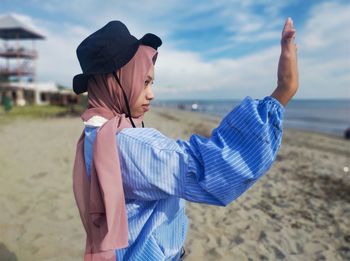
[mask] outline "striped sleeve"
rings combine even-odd
[[[206,138],[196,134],[192,135],[188,141],[170,139],[153,129],[128,129],[118,134],[118,143],[122,169],[123,177],[123,181],[126,197],[147,200],[153,200],[173,196],[178,196],[190,201],[225,206],[238,197],[269,169],[275,158],[281,143],[282,135],[282,125],[284,109],[280,103],[272,97],[268,96],[260,100],[247,97],[224,118],[218,127],[214,129],[210,138]]]
[[[190,201],[224,206],[228,204],[238,197],[256,182],[262,175],[268,171],[274,161],[281,143],[283,130],[282,128],[284,109],[282,105],[273,97],[267,96],[262,100],[258,100],[247,97],[223,119],[218,128],[214,129],[210,138],[205,138],[198,135],[192,135],[189,141],[179,141],[177,142],[189,156],[188,168],[185,175],[185,185],[183,197]]]

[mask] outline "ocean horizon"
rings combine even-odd
[[[333,135],[340,137],[344,137],[344,133],[347,128],[350,128],[350,99],[293,99],[285,106],[284,123],[283,122],[284,128],[298,129]],[[167,100],[164,99],[160,100],[156,100],[152,103],[158,107],[167,107],[203,113],[213,116],[223,117],[236,106],[241,102],[241,100],[235,99],[179,99]]]

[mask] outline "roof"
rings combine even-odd
[[[0,16],[0,39],[6,39],[4,40],[15,39],[45,39],[43,38],[45,37],[38,33],[33,30],[13,16],[11,15]]]

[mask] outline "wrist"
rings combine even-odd
[[[273,97],[279,101],[283,106],[286,106],[287,104],[292,98],[295,94],[296,93],[296,89],[291,89],[279,87],[277,87],[271,95]]]

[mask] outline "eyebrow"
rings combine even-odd
[[[147,75],[148,78],[152,80],[154,80],[154,78],[150,77],[152,76]]]

